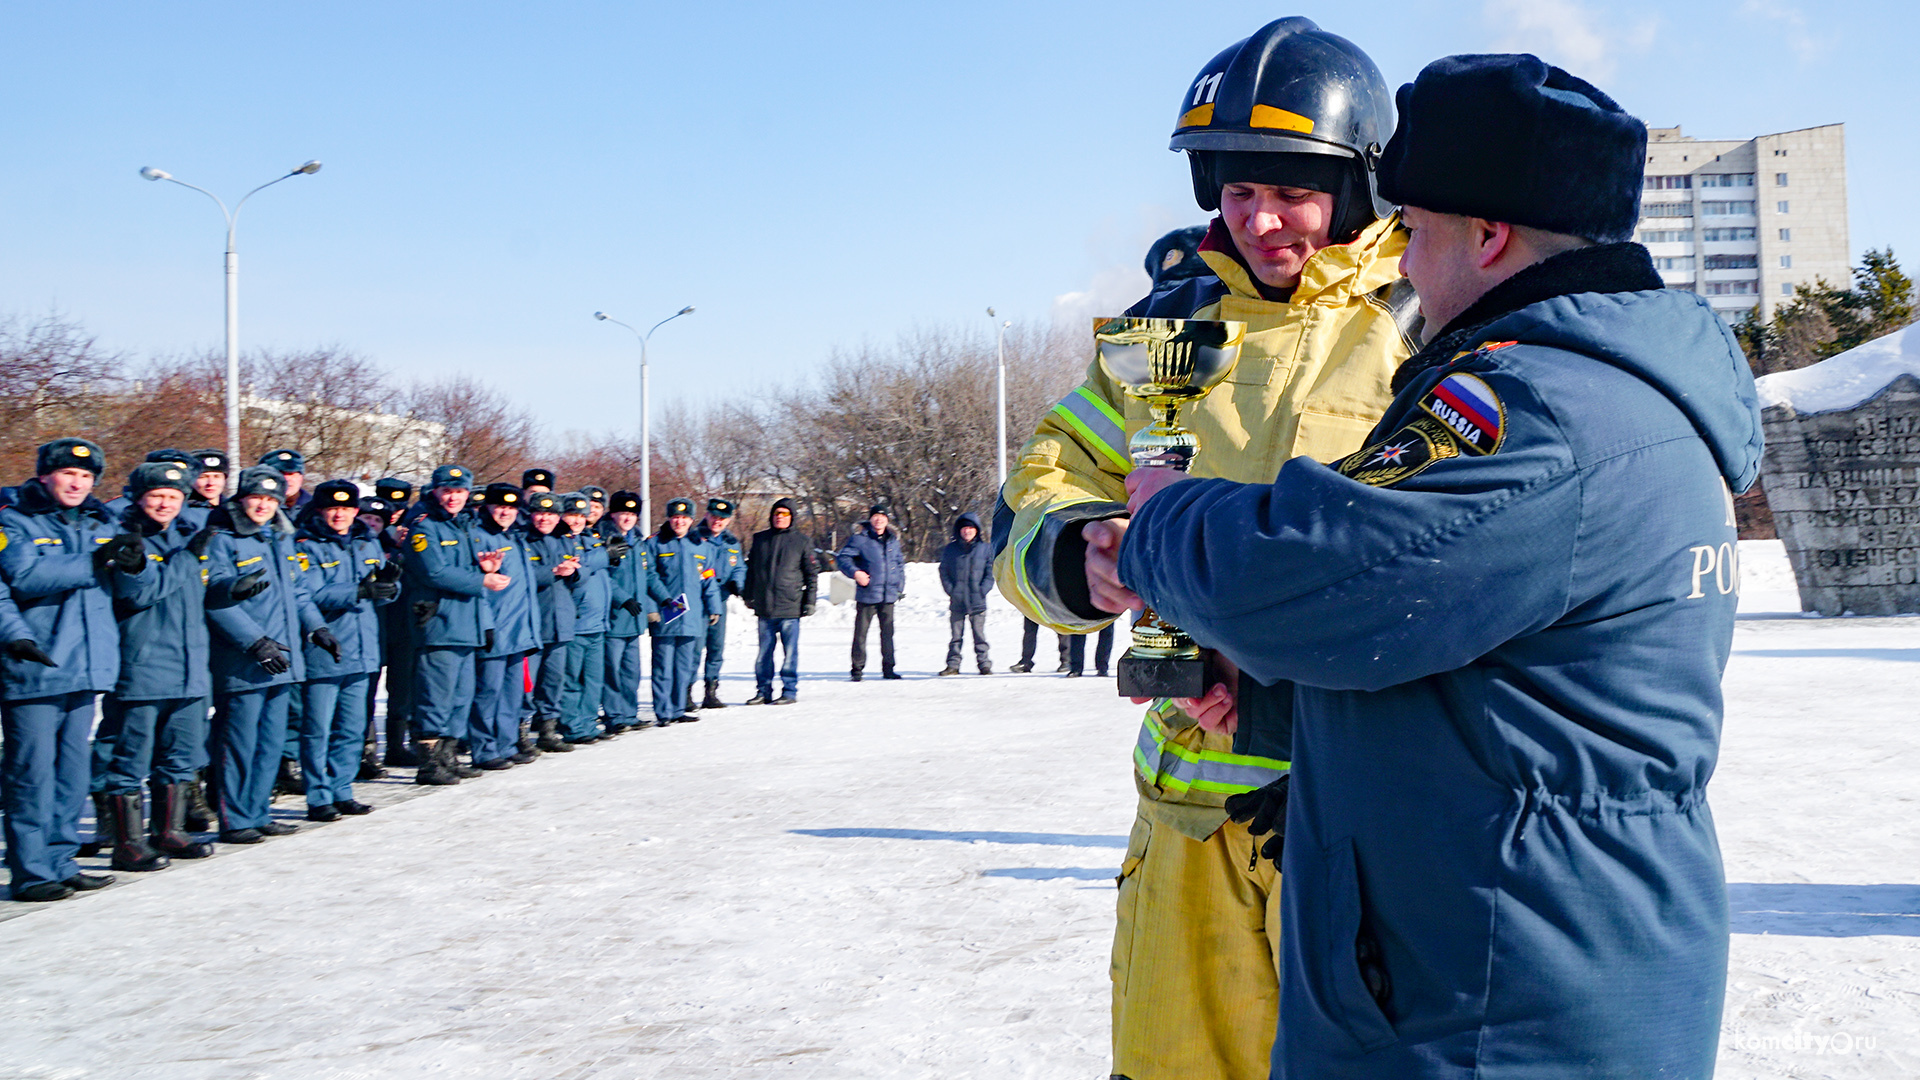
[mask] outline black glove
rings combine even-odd
[[[93,554],[95,566],[102,571],[112,568],[127,574],[137,574],[145,568],[147,561],[143,543],[140,537],[130,534],[120,534],[96,546]]]
[[[438,610],[439,604],[438,600],[415,601],[412,607],[413,614],[416,626],[423,628],[432,620]]]
[[[269,637],[262,637],[247,647],[246,651],[269,675],[277,675],[287,672],[290,667],[289,657],[282,644]]]
[[[385,583],[397,583],[402,573],[402,566],[396,561],[386,561],[372,572],[377,581]]]
[[[340,643],[328,627],[323,626],[311,632],[308,637],[310,642],[329,654],[336,663],[341,660]]]
[[[721,617],[719,613],[715,613],[707,615],[707,625],[710,627],[718,625]]]
[[[635,598],[629,597],[621,601],[617,606],[626,611],[629,615],[637,618],[643,614],[643,605]]]
[[[236,579],[229,589],[229,596],[236,603],[245,601],[272,587],[272,582],[264,570],[256,570],[247,573]]]
[[[624,538],[616,536],[607,541],[607,551],[609,559],[611,565],[617,567],[632,550],[632,546]]]
[[[813,614],[815,609],[813,604],[809,603],[802,606],[800,610],[800,617],[809,617]]]
[[[1278,867],[1284,845],[1290,772],[1262,788],[1229,796],[1225,801],[1225,808],[1233,822],[1248,823],[1248,834],[1257,837],[1272,832],[1272,836],[1259,846],[1256,858],[1266,858]]]
[[[33,638],[21,638],[6,643],[4,649],[7,656],[18,661],[29,661],[52,667],[57,666],[54,660],[49,657]]]
[[[486,629],[483,634],[483,642],[482,649],[483,653],[492,653],[495,641],[495,629]]]
[[[203,524],[193,535],[187,545],[187,550],[198,559],[204,557],[214,534],[213,528],[209,525]]]
[[[380,581],[377,570],[368,573],[358,584],[357,595],[358,599],[372,599],[382,601],[395,599],[399,592],[399,585],[388,581]]]

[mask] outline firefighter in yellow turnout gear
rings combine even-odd
[[[1207,271],[1157,285],[1128,315],[1244,321],[1248,329],[1239,359],[1224,383],[1180,415],[1200,439],[1195,474],[1266,483],[1296,454],[1331,463],[1357,450],[1391,399],[1393,371],[1414,351],[1418,307],[1397,266],[1406,235],[1373,193],[1372,162],[1392,130],[1391,99],[1376,66],[1358,48],[1300,18],[1278,20],[1211,60],[1184,97],[1172,148],[1189,152],[1197,202],[1219,213],[1197,249]],[[1132,751],[1139,807],[1122,870],[1113,958],[1113,1074],[1135,1080],[1260,1080],[1268,1075],[1278,997],[1279,883],[1271,863],[1253,858],[1256,840],[1222,808],[1227,796],[1264,787],[1288,770],[1288,736],[1236,729],[1232,679],[1195,701],[1152,703]],[[1083,382],[1043,419],[1003,489],[995,527],[997,587],[1030,617],[1064,633],[1086,633],[1108,623],[1132,599],[1111,573],[1126,515],[1127,436],[1151,421],[1144,405],[1127,398],[1094,363]]]

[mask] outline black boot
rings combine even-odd
[[[538,734],[537,745],[542,752],[571,752],[575,749],[559,734],[557,718],[543,717],[536,721]]]
[[[521,754],[537,756],[540,750],[530,722],[523,722],[520,726],[520,731],[516,747],[517,751]]]
[[[186,831],[198,833],[210,831],[213,827],[215,817],[208,800],[207,786],[203,780],[197,779],[184,785],[185,809],[183,824]]]
[[[111,807],[111,797],[103,792],[94,792],[91,796],[95,812],[96,830],[93,840],[80,844],[77,854],[82,857],[94,857],[105,851],[111,851],[117,842],[113,829],[114,820]]]
[[[369,781],[383,778],[388,774],[382,766],[373,745],[369,744],[363,749],[363,755],[359,769],[356,775],[356,781]]]
[[[406,732],[407,725],[404,719],[399,717],[388,717],[385,722],[387,738],[386,751],[383,760],[384,766],[396,768],[416,768],[422,764],[422,760],[416,752],[417,744],[410,743]]]
[[[109,795],[110,806],[116,837],[111,863],[113,870],[131,872],[147,872],[165,869],[170,863],[170,859],[152,848],[147,842],[143,825],[143,796],[137,792]]]
[[[465,752],[464,744],[457,740],[441,739],[439,745],[445,748],[445,761],[447,765],[456,776],[464,779],[480,777],[484,771],[460,760],[460,754]]]
[[[720,699],[718,693],[719,679],[706,679],[705,684],[705,695],[701,708],[710,709],[719,709],[727,707]]]
[[[191,785],[185,783],[153,784],[153,802],[151,826],[153,846],[168,856],[181,859],[205,858],[213,854],[213,845],[195,841],[184,829],[188,798],[186,793]]]
[[[282,756],[272,791],[272,800],[285,795],[305,795],[305,785],[294,759]]]
[[[442,747],[446,748],[445,753],[450,757],[452,749],[452,739],[439,739],[430,746],[424,741],[414,744],[413,755],[421,762],[416,771],[415,784],[431,786],[450,786],[460,784],[460,777],[448,768],[442,756]]]
[[[699,711],[701,707],[694,695],[691,685],[688,689],[685,710],[686,713],[693,713]]]

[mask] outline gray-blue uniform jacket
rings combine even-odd
[[[575,634],[582,635],[605,633],[608,628],[612,589],[609,574],[611,568],[604,537],[589,527],[575,537],[581,566],[575,576],[581,580],[575,592],[576,606]]]
[[[611,591],[608,634],[616,638],[638,637],[648,625],[645,615],[658,609],[647,580],[653,575],[653,562],[646,557],[645,547],[647,538],[637,527],[623,535],[632,550],[618,567],[610,567],[609,576]],[[637,600],[642,608],[639,615],[630,614],[622,605],[629,598]]]
[[[493,628],[492,616],[468,524],[447,514],[438,503],[427,497],[420,504],[425,510],[412,525],[405,546],[404,562],[407,599],[415,611],[416,644],[426,648],[448,646],[482,647],[486,631]],[[423,621],[418,615],[421,611],[430,612]]]
[[[1642,247],[1624,244],[1564,253],[1509,280],[1399,371],[1396,397],[1363,450],[1330,465],[1295,457],[1270,485],[1191,479],[1152,496],[1133,517],[1121,551],[1120,577],[1160,614],[1261,682],[1292,680],[1292,776],[1283,861],[1283,971],[1275,1077],[1709,1076],[1718,1043],[1728,945],[1727,898],[1706,786],[1715,766],[1736,600],[1736,534],[1731,493],[1753,483],[1762,451],[1758,407],[1748,366],[1727,328],[1700,297],[1662,287]]]
[[[577,538],[562,535],[557,531],[543,535],[528,525],[519,531],[524,543],[537,592],[540,644],[545,646],[569,642],[573,639],[577,607],[573,591],[578,588],[579,572],[562,578],[554,574],[552,570],[578,551]]]
[[[312,516],[306,516],[295,537],[297,561],[313,600],[339,644],[340,660],[310,642],[305,647],[307,679],[330,679],[376,672],[383,662],[380,647],[380,612],[376,609],[391,602],[360,598],[359,582],[386,562],[377,537],[357,519],[343,536]]]
[[[229,589],[239,577],[259,569],[269,575],[270,587],[242,602],[210,609],[207,616],[213,628],[212,671],[215,694],[242,693],[306,681],[305,636],[327,623],[313,602],[300,566],[291,522],[282,510],[264,526],[247,519],[238,499],[231,499],[209,515],[207,527],[214,531],[207,550],[208,591]],[[263,636],[283,645],[289,657],[289,669],[277,675],[270,674],[245,650]]]
[[[179,516],[161,529],[135,505],[121,517],[124,531],[142,535],[148,561],[145,571],[137,575],[114,574],[114,610],[119,619],[121,668],[113,693],[117,699],[129,701],[193,699],[211,695],[211,642],[206,613],[207,575],[202,558],[188,548],[199,529]]]
[[[541,572],[552,578],[551,570],[538,570],[530,560],[525,539],[519,529],[500,530],[488,515],[477,516],[471,534],[478,550],[503,552],[500,572],[510,578],[507,589],[487,592],[486,600],[491,609],[494,633],[493,648],[483,653],[483,658],[518,657],[541,648],[540,613],[536,577]]]
[[[90,497],[77,508],[62,508],[36,479],[19,485],[13,503],[0,511],[0,573],[10,588],[16,608],[34,638],[57,666],[6,659],[0,690],[10,702],[81,692],[104,692],[113,689],[119,672],[119,634],[112,608],[111,581],[120,571],[95,569],[93,551],[119,531],[102,504]]]
[[[661,531],[648,539],[644,548],[635,550],[652,562],[658,591],[653,594],[659,605],[684,595],[687,606],[685,613],[676,619],[653,624],[653,633],[660,637],[704,637],[707,630],[707,615],[718,612],[723,599],[717,577],[708,573],[712,546],[696,539],[690,530],[686,537],[675,538],[663,526]]]
[[[698,538],[710,544],[714,549],[709,558],[709,562],[724,596],[741,595],[745,584],[747,569],[741,540],[729,530],[716,534],[711,532],[704,517],[691,530]],[[724,619],[725,609],[723,604],[720,611]]]
[[[25,622],[13,600],[11,591],[6,584],[4,577],[0,575],[0,644],[21,640],[35,640],[32,628]]]

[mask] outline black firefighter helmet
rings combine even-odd
[[[1290,155],[1284,171],[1299,172],[1303,179],[1275,185],[1328,190],[1336,198],[1330,237],[1342,243],[1393,208],[1376,193],[1375,170],[1381,151],[1393,130],[1393,98],[1378,68],[1365,53],[1346,39],[1322,30],[1309,19],[1297,16],[1278,19],[1217,55],[1201,71],[1183,98],[1170,149],[1188,151],[1196,200],[1204,211],[1218,210],[1221,185],[1232,182],[1276,182],[1240,174],[1261,155]]]

